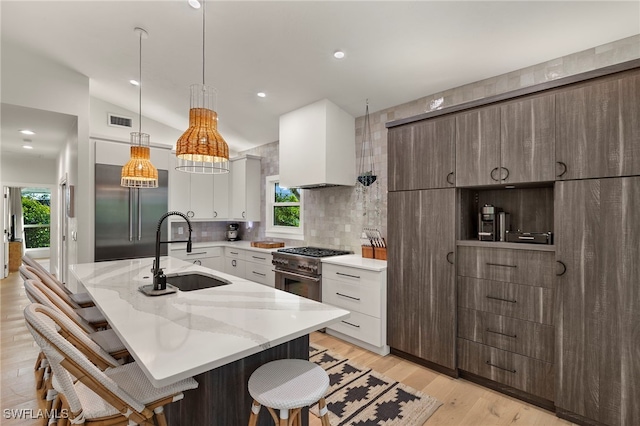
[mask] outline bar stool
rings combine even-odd
[[[324,396],[329,386],[329,377],[323,368],[309,361],[298,359],[281,359],[264,364],[254,371],[248,382],[248,390],[254,401],[252,405],[249,421],[249,426],[256,426],[262,404],[268,409],[276,425],[283,426],[301,425],[301,409],[318,402],[322,426],[330,426],[327,407]],[[279,409],[279,415],[274,411]]]

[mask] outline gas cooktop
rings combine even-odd
[[[278,249],[277,252],[281,253],[285,253],[295,255],[307,256],[312,257],[325,257],[350,254],[353,252],[347,251],[322,248],[314,247],[295,247],[293,248],[286,248]]]

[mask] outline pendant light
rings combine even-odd
[[[141,123],[142,117],[141,113],[142,63],[142,39],[148,37],[148,33],[144,29],[136,27],[133,31],[139,35],[139,109],[139,132],[131,132],[130,160],[123,166],[121,174],[121,186],[133,188],[158,188],[158,171],[153,165],[150,160],[150,143],[149,134],[141,133]]]
[[[190,86],[190,100],[189,127],[178,140],[176,144],[176,156],[178,160],[177,170],[191,173],[212,174],[229,173],[229,152],[227,143],[217,130],[217,114],[214,110],[216,91],[211,87],[205,85],[205,2],[202,1],[203,20],[202,25],[202,84],[195,84]]]
[[[363,130],[363,135],[361,147],[361,153],[358,170],[357,182],[366,188],[371,185],[376,181],[377,177],[375,173],[374,163],[373,144],[371,138],[371,134],[368,99],[367,98]]]

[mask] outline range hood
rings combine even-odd
[[[355,118],[327,99],[324,99],[281,116],[279,126],[279,173],[281,186],[303,188],[317,188],[342,185],[347,186],[354,186],[356,181],[355,142]]]

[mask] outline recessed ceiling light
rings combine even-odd
[[[335,52],[334,53],[333,55],[335,59],[340,59],[344,58],[345,54],[343,51],[339,50]]]
[[[266,93],[262,92],[258,92],[257,95],[259,97],[264,98],[266,97]]]
[[[25,149],[33,149],[33,146],[31,144],[32,141],[29,139],[23,139],[24,144],[23,147]]]
[[[130,82],[129,83],[135,86],[139,86],[141,84],[136,80],[132,79],[128,81]]]
[[[199,9],[201,6],[200,2],[197,0],[188,0],[188,3],[191,7],[195,9]]]
[[[23,129],[25,130],[20,130],[20,133],[27,135],[33,135],[36,133],[32,131],[27,129]]]

